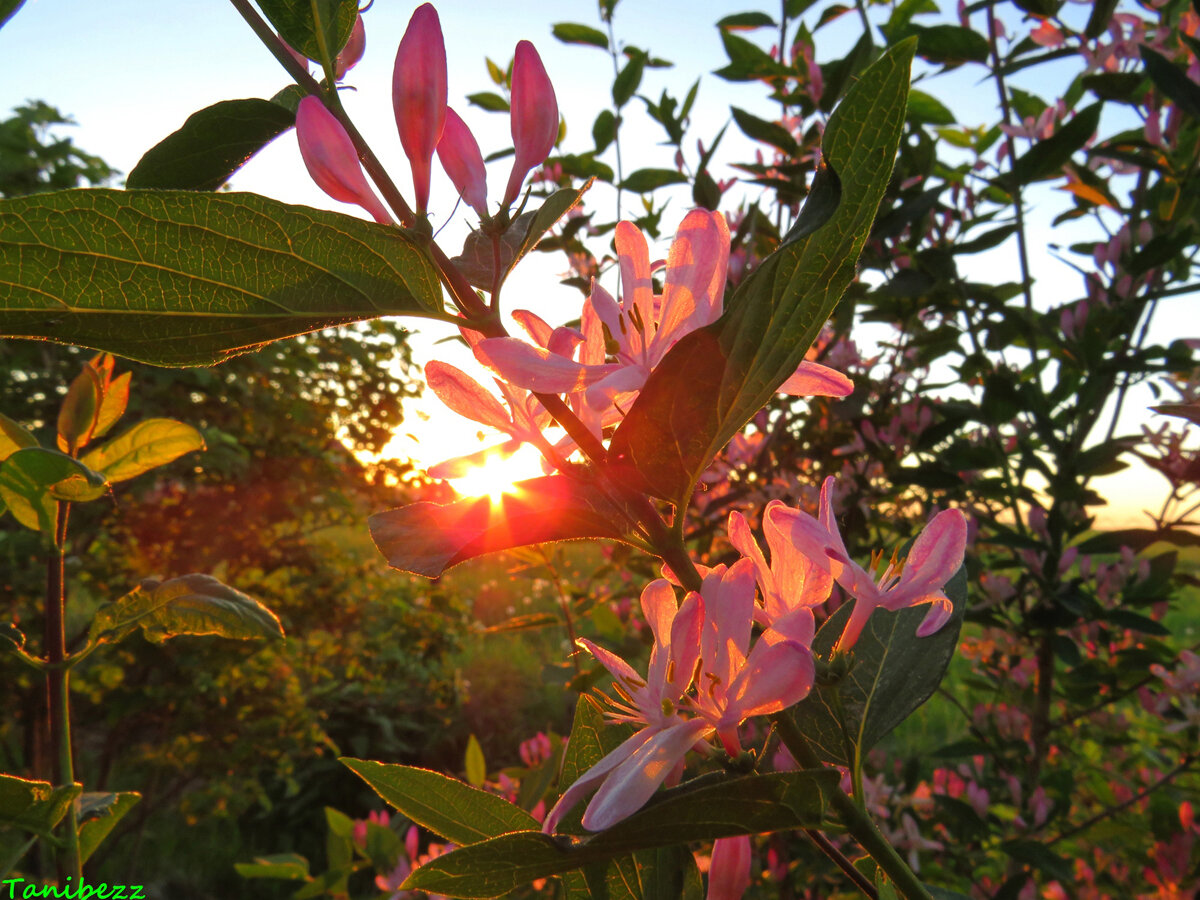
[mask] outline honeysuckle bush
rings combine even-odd
[[[1183,3],[1073,10],[1053,3],[964,7],[955,23],[918,24],[926,6],[857,7],[866,32],[845,59],[819,60],[820,29],[849,10],[800,2],[722,20],[726,79],[766,86],[783,111],[776,122],[734,109],[736,127],[768,149],[741,169],[760,192],[726,215],[716,211],[730,183],[713,175],[716,134],[691,165],[682,142],[695,96],[643,101],[677,150],[676,167],[615,174],[601,160],[656,56],[615,42],[613,2],[600,6],[607,30],[560,23],[556,36],[625,55],[613,85],[614,107],[594,119],[595,152],[551,157],[526,196],[521,188],[561,135],[551,80],[530,43],[518,45],[510,74],[495,67],[512,120],[513,161],[501,199],[486,189],[486,166],[465,120],[446,106],[445,52],[433,7],[418,8],[398,51],[392,99],[413,182],[412,206],[341,109],[334,86],[358,52],[354,3],[260,3],[234,2],[298,85],[271,101],[231,101],[200,112],[130,173],[131,190],[58,193],[3,205],[4,333],[71,342],[170,366],[209,364],[257,343],[379,315],[422,316],[456,323],[477,360],[497,374],[501,399],[456,366],[431,362],[426,379],[448,407],[504,434],[501,453],[532,442],[550,473],[502,499],[415,504],[372,517],[371,534],[393,567],[431,577],[486,552],[566,539],[605,538],[657,560],[663,575],[636,589],[652,637],[649,661],[625,660],[594,640],[580,643],[613,677],[609,695],[581,697],[569,738],[515,805],[480,788],[479,759],[467,763],[473,786],[423,770],[350,758],[344,762],[439,845],[410,873],[419,851],[377,820],[362,832],[331,812],[331,871],[317,880],[295,859],[262,860],[245,873],[307,880],[302,892],[345,892],[350,876],[374,866],[382,889],[487,897],[554,875],[567,895],[694,895],[703,888],[687,843],[713,841],[709,896],[739,896],[751,882],[750,834],[775,833],[764,876],[804,894],[810,862],[779,836],[802,833],[848,884],[871,896],[954,896],[1068,895],[1072,878],[1097,897],[1138,870],[1148,892],[1186,885],[1193,864],[1194,657],[1169,638],[1176,558],[1136,556],[1162,539],[1192,545],[1194,457],[1177,425],[1137,439],[1118,437],[1119,413],[1137,382],[1174,379],[1177,421],[1196,418],[1193,346],[1152,344],[1148,325],[1161,299],[1186,293],[1194,235],[1196,13]],[[294,124],[308,172],[332,198],[361,205],[374,223],[240,194],[211,194],[254,149]],[[1089,218],[1096,231],[1070,233],[1086,296],[1065,303],[1036,296],[1028,214],[1039,183],[1066,174],[1065,224]],[[963,652],[977,673],[943,692],[965,718],[937,765],[869,763],[871,749],[937,690],[969,617]],[[585,298],[576,326],[556,326],[499,302],[506,275],[537,245],[565,248]],[[1138,453],[1170,480],[1169,501],[1147,529],[1095,534],[1093,479]],[[1002,99],[983,126],[962,125],[934,94],[908,90],[914,52],[923,82],[939,67],[976,66]],[[480,222],[459,254],[434,241],[426,214],[433,154]],[[655,189],[685,182],[700,208],[682,217],[658,287],[642,230],[655,234],[667,208]],[[598,222],[580,175],[648,194],[634,223]],[[1068,58],[1083,69],[1059,99],[1013,88],[1017,73]],[[959,258],[1015,243],[1015,279],[990,285]],[[613,231],[620,291],[590,281],[601,268],[580,235]],[[894,326],[877,355],[850,342],[862,320]],[[1119,853],[1089,844],[1106,827],[1146,834]],[[736,32],[759,28],[782,36],[775,54]],[[1126,130],[1096,136],[1106,103]],[[818,394],[805,411],[773,397]],[[508,335],[505,311],[531,340]]]

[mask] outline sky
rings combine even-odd
[[[226,98],[269,97],[289,82],[286,75],[225,0],[30,0],[0,32],[0,115],[26,100],[42,99],[73,117],[79,125],[68,132],[78,146],[128,173],[144,152],[180,126],[190,113]],[[562,46],[549,33],[553,22],[579,22],[600,28],[595,0],[461,2],[440,4],[450,70],[449,100],[474,131],[485,154],[511,146],[506,117],[467,106],[464,96],[491,89],[483,57],[506,65],[518,40],[532,39],[544,59],[569,127],[563,147],[569,153],[591,149],[590,119],[608,103],[613,63],[601,49]],[[709,73],[725,60],[715,22],[722,16],[756,6],[749,2],[626,0],[618,5],[614,23],[618,41],[639,46],[675,63],[674,68],[648,70],[641,91],[655,97],[664,89],[681,98],[698,76],[702,80],[687,144],[691,153],[696,138],[709,141],[728,119],[731,103],[770,119],[775,112],[759,90],[730,85]],[[408,0],[376,0],[366,17],[368,51],[346,82],[357,89],[342,95],[348,111],[404,191],[410,183],[390,107],[390,80],[396,45],[416,4]],[[307,177],[291,133],[277,140],[235,176],[231,186],[299,204],[355,212],[327,198]],[[579,316],[579,292],[558,286],[564,265],[561,256],[535,254],[519,268],[505,290],[509,302],[535,311],[554,324]],[[477,426],[439,408],[431,396],[412,409],[404,431],[416,435],[419,444],[400,436],[395,449],[430,464],[476,447]],[[673,166],[672,151],[658,145],[662,135],[634,100],[623,135],[627,169]],[[991,112],[991,95],[979,106],[979,69],[968,67],[923,86],[943,98],[963,121],[980,121]],[[436,165],[430,208],[444,248],[456,248],[467,231],[461,209],[451,218],[456,195]],[[1047,253],[1033,261],[1042,297],[1079,296],[1079,277]],[[417,359],[442,358],[468,369],[469,356],[442,340],[449,331],[421,320],[412,342]],[[1114,495],[1117,522],[1145,500],[1147,482],[1124,474],[1103,486]],[[839,57],[858,34],[852,26],[822,30],[817,59]],[[726,159],[747,159],[754,147],[731,127],[721,148]],[[973,260],[985,268],[1015,266],[1012,243]],[[664,218],[664,240],[686,211],[687,199],[680,195]],[[489,173],[493,196],[500,193],[509,168],[506,160],[494,164]],[[600,188],[591,202],[615,205],[614,193]],[[1067,203],[1047,192],[1044,202],[1056,213]],[[1034,233],[1034,246],[1043,246],[1045,234]],[[651,256],[666,254],[665,240]]]

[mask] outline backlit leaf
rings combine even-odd
[[[574,844],[533,831],[509,833],[458,849],[428,862],[409,877],[403,887],[467,898],[495,897],[535,879],[618,858],[637,851],[735,835],[819,826],[824,816],[824,792],[837,789],[838,773],[830,769],[734,777],[718,776],[699,785],[687,784],[663,793],[646,808],[604,832]]]
[[[58,451],[37,447],[27,447],[12,453],[0,465],[0,499],[19,522],[30,529],[43,531],[49,538],[54,532],[56,501],[79,501],[93,499],[102,493],[106,481],[104,477],[80,462]]]
[[[28,447],[34,447],[38,445],[35,437],[26,429],[18,423],[0,413],[0,463],[18,450]]]
[[[499,796],[477,789],[457,780],[426,769],[351,758],[341,758],[341,762],[365,781],[384,800],[414,822],[455,844],[467,845],[510,832],[527,831],[538,827],[536,820],[528,813]]]
[[[324,31],[324,39],[330,58],[335,57],[348,40],[358,13],[358,0],[259,0],[259,6],[272,25],[284,40],[295,50],[312,60],[321,60],[318,31]]]
[[[112,483],[128,480],[150,470],[166,464],[189,452],[205,449],[201,433],[191,426],[171,419],[149,419],[138,423],[121,435],[87,453],[81,461],[92,469],[101,473]]]
[[[10,827],[41,834],[48,834],[66,814],[70,805],[81,793],[82,785],[56,787],[47,782],[30,780],[0,773],[0,828]]]
[[[284,204],[252,194],[100,190],[68,190],[0,201],[0,334],[77,344],[160,365],[206,365],[270,341],[344,323],[386,315],[442,315],[442,294],[435,269],[423,250],[401,230],[337,214]]]
[[[937,633],[920,639],[915,634],[929,609],[923,605],[894,612],[876,608],[853,649],[854,662],[850,672],[833,684],[819,684],[790,713],[822,760],[849,767],[932,695],[943,677],[956,648],[966,605],[966,573],[961,568],[944,589],[955,608],[949,621]],[[851,614],[853,603],[845,603],[822,625],[813,642],[813,650],[819,659],[828,659]]]
[[[118,600],[101,607],[91,622],[88,637],[89,643],[117,643],[137,628],[141,628],[147,639],[157,643],[181,635],[212,635],[237,639],[283,638],[284,634],[278,618],[260,602],[208,575],[190,574],[162,582],[150,580]]]
[[[521,482],[494,503],[489,497],[469,498],[444,505],[423,501],[371,516],[368,523],[374,541],[393,568],[429,577],[438,577],[445,569],[485,553],[536,543],[588,537],[627,538],[626,518],[616,502],[592,476],[584,474],[560,474]]]
[[[79,839],[81,863],[86,861],[120,821],[141,799],[141,795],[135,792],[120,792],[116,793],[86,793],[81,796]]]
[[[215,191],[227,182],[237,170],[265,146],[295,125],[295,113],[276,103],[266,100],[253,98],[222,101],[192,114],[180,128],[144,154],[127,179],[127,187],[137,189],[166,189]]]

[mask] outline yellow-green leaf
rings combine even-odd
[[[191,451],[204,449],[204,442],[200,433],[191,426],[170,419],[150,419],[139,423],[121,435],[85,455],[82,460],[85,465],[105,475],[111,483],[128,480],[154,468],[164,465]]]
[[[36,438],[25,428],[6,416],[0,413],[0,463],[16,451],[28,447],[34,447],[38,446]]]
[[[475,734],[470,734],[465,755],[465,769],[468,783],[475,787],[482,787],[486,780],[487,771],[486,764],[482,748]]]

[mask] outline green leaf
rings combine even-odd
[[[1049,138],[1037,142],[1024,154],[1014,161],[1010,172],[997,179],[1001,186],[1011,189],[1014,185],[1022,185],[1060,174],[1062,168],[1071,158],[1096,132],[1101,112],[1101,104],[1097,103],[1087,107],[1079,112]]]
[[[259,0],[258,5],[277,32],[292,48],[312,60],[321,61],[319,30],[322,35],[331,61],[348,41],[358,13],[358,0]]]
[[[644,168],[632,172],[620,185],[623,189],[638,193],[648,193],[660,187],[672,184],[687,183],[687,178],[682,172],[672,169]]]
[[[78,784],[56,787],[47,782],[29,780],[6,774],[0,774],[0,829],[11,827],[47,836],[66,814],[70,804],[82,793],[82,786]]]
[[[640,84],[646,61],[646,56],[641,53],[634,53],[620,71],[614,80],[612,87],[612,96],[615,104],[619,111],[632,98]]]
[[[748,81],[790,75],[790,70],[781,64],[756,44],[734,34],[729,29],[721,29],[722,44],[731,63],[713,73],[726,81]]]
[[[6,24],[24,4],[25,0],[0,0],[0,29]]]
[[[21,524],[33,530],[40,530],[48,537],[54,534],[56,500],[79,501],[93,499],[101,493],[106,482],[105,477],[80,462],[58,451],[36,447],[28,447],[11,454],[0,465],[0,498]]]
[[[508,101],[503,97],[492,92],[481,92],[468,95],[466,99],[472,104],[490,112],[509,112],[510,108]]]
[[[814,208],[800,229],[738,287],[722,319],[681,339],[654,371],[611,440],[610,459],[620,474],[646,491],[680,505],[686,503],[696,479],[723,445],[759,410],[794,371],[854,275],[856,262],[891,174],[904,119],[914,41],[895,46],[861,74],[831,118],[824,135],[823,156],[833,174],[840,176],[840,198],[832,212],[833,186],[812,198]]]
[[[468,784],[480,789],[486,781],[487,769],[482,747],[475,735],[470,734],[465,755],[465,771]]]
[[[986,38],[971,29],[952,25],[941,25],[926,27],[910,24],[904,34],[914,35],[919,39],[917,53],[928,61],[952,66],[961,64],[968,61],[982,63],[987,61],[989,54],[989,47]]]
[[[952,112],[935,97],[917,90],[911,90],[909,94],[907,120],[917,124],[928,124],[945,126],[955,124],[956,120]]]
[[[632,852],[736,835],[819,826],[823,819],[825,791],[838,790],[838,774],[831,769],[734,777],[719,776],[699,786],[685,785],[663,793],[646,808],[606,831],[573,845],[535,831],[509,833],[467,846],[432,860],[415,871],[402,887],[468,898],[494,897],[539,878],[624,856]]]
[[[606,865],[594,864],[583,869],[587,891],[584,895],[595,900],[703,900],[705,895],[702,880],[693,855],[687,847],[677,845],[644,851],[614,859]]]
[[[385,801],[414,822],[455,844],[468,845],[510,832],[519,832],[537,828],[537,821],[524,810],[496,795],[488,793],[433,771],[407,766],[344,757],[339,760],[361,778]]]
[[[536,543],[590,537],[628,540],[627,517],[593,477],[586,472],[548,476],[521,482],[494,503],[489,497],[469,498],[444,505],[423,501],[371,516],[368,522],[372,537],[392,568],[428,577],[437,577],[446,569],[482,554]]]
[[[1184,69],[1178,66],[1156,51],[1145,46],[1139,48],[1147,73],[1161,93],[1194,119],[1200,119],[1200,86],[1193,82]]]
[[[1001,844],[1001,849],[1015,861],[1030,866],[1050,877],[1066,883],[1072,883],[1074,876],[1074,868],[1070,860],[1055,853],[1046,845],[1036,840],[1011,840]]]
[[[116,378],[109,380],[104,389],[100,407],[97,416],[96,425],[92,435],[93,440],[103,437],[123,414],[127,407],[132,372],[126,372]]]
[[[617,125],[616,117],[611,110],[603,109],[597,116],[593,124],[592,135],[595,146],[594,153],[600,153],[608,147],[616,137]]]
[[[0,413],[0,462],[6,459],[13,453],[21,449],[38,446],[36,438],[26,429],[15,421]]]
[[[112,483],[125,481],[170,462],[187,453],[206,448],[202,435],[194,427],[169,419],[149,419],[138,423],[118,437],[87,453],[80,462],[101,473]]]
[[[80,373],[72,381],[62,402],[57,420],[57,445],[59,450],[72,455],[89,441],[96,427],[102,395],[102,388],[99,373],[90,365],[85,365]]]
[[[160,365],[208,365],[267,342],[331,326],[386,315],[443,315],[441,290],[436,271],[423,249],[405,232],[343,215],[292,206],[251,194],[100,190],[52,192],[0,202],[0,334],[77,344]]]
[[[115,826],[141,799],[141,795],[134,792],[120,792],[116,793],[84,793],[81,798],[79,841],[81,862],[86,862]]]
[[[716,24],[719,29],[744,30],[751,30],[764,27],[774,28],[778,27],[775,21],[767,14],[760,12],[745,12],[722,17]]]
[[[607,50],[609,45],[607,36],[601,31],[583,24],[573,23],[559,23],[552,26],[552,35],[563,43],[572,44],[581,44],[593,46]]]
[[[235,869],[240,876],[246,878],[271,878],[306,882],[312,880],[307,859],[297,854],[287,853],[255,858],[253,863],[235,863]]]
[[[876,608],[853,648],[853,665],[848,674],[833,683],[818,683],[807,697],[793,708],[790,714],[823,760],[853,768],[869,749],[932,696],[943,677],[956,648],[966,606],[966,569],[960,569],[944,588],[955,609],[949,621],[934,635],[918,639],[916,631],[929,609],[923,605],[894,612]],[[826,621],[814,639],[813,650],[819,659],[828,661],[851,613],[853,603],[845,603]]]
[[[796,156],[799,152],[799,147],[793,135],[785,128],[779,124],[762,119],[736,107],[730,107],[733,117],[740,130],[747,136],[754,140],[762,142],[777,148],[790,156]]]
[[[136,189],[170,189],[204,191],[215,191],[223,185],[252,157],[277,137],[294,126],[295,113],[274,102],[253,98],[223,101],[192,114],[181,127],[144,154],[127,178],[126,187]]]
[[[115,602],[102,606],[90,624],[88,638],[89,645],[100,643],[117,643],[139,626],[148,640],[156,643],[181,635],[213,635],[237,639],[283,638],[283,631],[277,617],[260,602],[208,575],[190,574],[162,582],[150,580]]]

